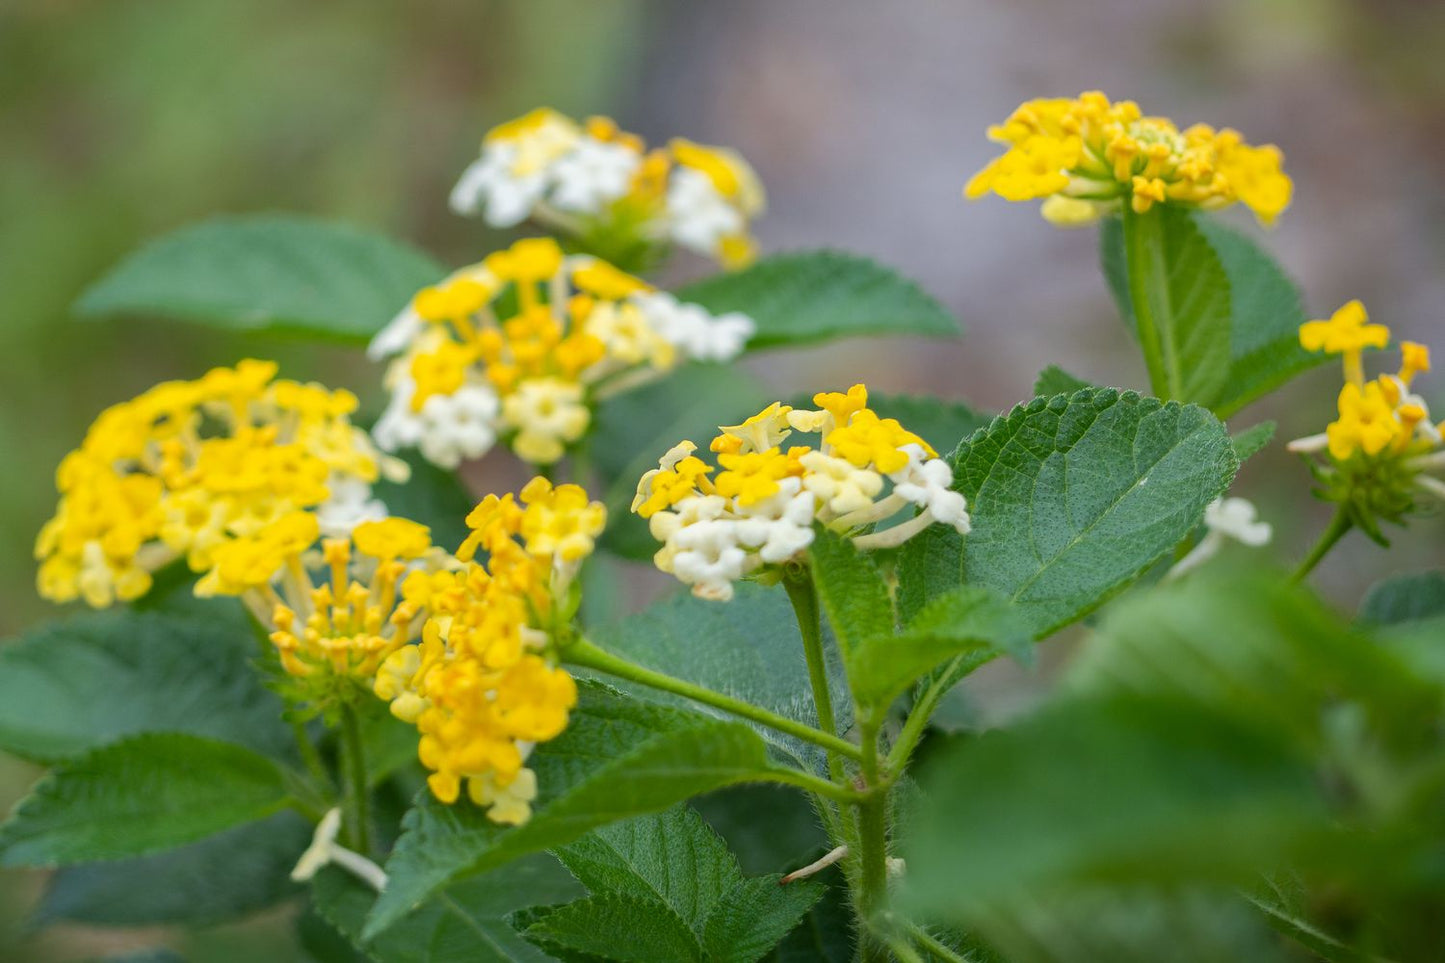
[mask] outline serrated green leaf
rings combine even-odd
[[[1278,425],[1273,421],[1265,421],[1242,431],[1232,437],[1232,443],[1237,458],[1241,464],[1268,445],[1274,436]]]
[[[863,702],[886,706],[916,680],[955,656],[981,652],[1007,652],[1024,659],[1031,657],[1032,625],[1002,596],[984,586],[964,585],[931,599],[900,633],[865,638],[853,655],[850,670],[855,695]]]
[[[293,216],[257,215],[219,218],[158,238],[136,252],[87,290],[75,306],[81,316],[154,315],[234,330],[295,333],[363,345],[424,286],[436,282],[446,271],[421,252],[399,242],[344,225]]]
[[[376,892],[349,874],[332,866],[321,871],[312,883],[312,901],[319,915],[354,946],[364,947],[367,957],[377,963],[538,963],[549,958],[522,938],[508,921],[509,914],[534,904],[562,901],[581,895],[581,888],[555,859],[545,854],[533,854],[493,871],[456,884],[409,915],[370,943],[361,943],[361,933],[367,913],[376,900]]]
[[[699,304],[714,313],[742,311],[758,324],[748,349],[807,344],[841,337],[861,335],[922,335],[946,337],[958,334],[958,324],[951,314],[914,282],[864,257],[827,250],[774,255],[740,271],[717,274],[676,291],[678,299]]]
[[[735,783],[758,780],[768,767],[766,743],[748,726],[634,700],[598,684],[582,683],[579,704],[562,736],[537,748],[528,763],[537,774],[541,795],[529,823],[507,828],[488,821],[482,810],[469,804],[446,806],[425,793],[403,822],[403,832],[386,866],[391,881],[371,914],[365,933],[367,939],[379,934],[440,888],[463,875],[490,869],[526,853],[564,845],[593,828],[628,817],[656,811],[696,794]]]
[[[236,827],[168,852],[127,860],[64,867],[52,876],[33,918],[40,926],[61,921],[113,926],[183,923],[194,927],[236,919],[294,897],[302,889],[289,879],[289,872],[311,840],[311,826],[296,813],[282,812],[260,822]]]
[[[741,582],[731,603],[723,603],[695,598],[684,588],[631,616],[592,631],[592,639],[603,648],[646,667],[737,697],[808,725],[817,726],[816,708],[812,701],[808,672],[796,619],[783,590]],[[829,654],[829,682],[840,727],[851,724],[847,682],[825,626],[824,651]],[[761,726],[758,734],[801,764],[816,766],[824,761],[817,747]],[[638,696],[707,712],[712,710],[639,688]]]
[[[822,609],[826,614],[851,679],[855,678],[851,661],[867,638],[891,635],[894,629],[892,605],[888,590],[874,562],[855,548],[851,541],[821,526],[816,526],[815,539],[808,551],[811,573]]]
[[[289,777],[273,761],[241,746],[181,733],[158,733],[130,737],[91,752],[49,773],[19,805],[0,829],[0,864],[11,866],[53,866],[145,855],[189,843],[238,825],[261,819],[280,810],[289,799]]]
[[[167,613],[119,610],[87,614],[42,624],[0,650],[0,748],[42,763],[67,759],[127,735],[163,731],[222,737],[287,760],[293,752],[291,734],[281,720],[282,704],[263,684],[250,662],[256,652],[256,641],[245,621],[215,616],[207,618]]]
[[[755,963],[777,945],[803,918],[824,893],[824,887],[812,881],[798,881],[782,887],[780,874],[744,880],[722,898],[705,923],[703,942],[710,963]]]
[[[840,879],[824,885],[824,893],[797,925],[778,945],[771,959],[778,963],[851,963],[855,958],[855,920],[846,887]]]
[[[1060,394],[1072,394],[1082,389],[1093,387],[1091,383],[1070,373],[1058,365],[1052,364],[1042,370],[1036,379],[1033,391],[1035,396],[1049,397]]]
[[[1397,625],[1445,616],[1445,571],[1429,571],[1390,577],[1374,584],[1369,590],[1361,604],[1358,618],[1362,623],[1374,625]]]
[[[525,937],[549,952],[555,949],[626,963],[702,963],[704,958],[695,936],[682,920],[655,901],[618,893],[607,893],[593,896],[556,908],[524,930]]]
[[[959,445],[954,457],[955,488],[967,496],[973,529],[966,537],[940,532],[913,553],[941,557],[948,549],[937,542],[962,541],[952,582],[986,585],[1015,602],[1040,638],[1087,614],[1126,586],[1196,527],[1207,505],[1226,490],[1238,467],[1224,425],[1202,408],[1161,402],[1112,389],[1089,389],[1068,398],[1034,399]],[[899,578],[915,577],[923,565],[906,554]],[[927,591],[905,585],[900,594],[928,598]],[[928,574],[930,590],[936,592],[942,573]]]

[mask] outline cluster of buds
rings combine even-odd
[[[1250,146],[1237,131],[1196,124],[1181,132],[1169,118],[1144,116],[1133,101],[1113,102],[1095,90],[1075,98],[1035,99],[1020,105],[1004,124],[989,128],[989,138],[1008,146],[1006,152],[986,165],[966,186],[965,195],[973,199],[992,191],[1012,202],[1043,198],[1042,214],[1051,222],[1065,226],[1089,223],[1128,204],[1136,213],[1144,213],[1157,203],[1211,209],[1243,202],[1263,224],[1271,224],[1290,202],[1293,182],[1282,172],[1282,154],[1274,145]]]
[[[930,525],[941,522],[964,534],[970,529],[965,497],[952,489],[952,470],[923,439],[867,408],[867,388],[857,384],[844,393],[820,393],[813,397],[818,410],[795,409],[776,402],[740,425],[723,427],[709,447],[717,456],[717,469],[695,455],[696,445],[686,440],[669,451],[640,481],[631,510],[649,520],[651,532],[664,546],[655,556],[657,567],[690,585],[697,596],[721,600],[732,598],[734,582],[767,566],[780,566],[794,559],[813,542],[815,522],[850,537],[860,550],[895,547]],[[892,527],[874,531],[874,526],[911,507],[917,515]],[[818,445],[782,445],[796,432],[818,435]]]
[[[1379,539],[1376,517],[1397,523],[1418,507],[1421,494],[1445,500],[1445,482],[1430,473],[1445,470],[1445,444],[1441,444],[1444,424],[1433,423],[1426,401],[1411,390],[1415,376],[1430,369],[1429,349],[1424,344],[1401,342],[1402,363],[1398,373],[1365,380],[1362,355],[1365,348],[1384,349],[1391,340],[1387,326],[1369,323],[1365,307],[1358,301],[1349,301],[1326,320],[1309,321],[1299,328],[1302,347],[1343,356],[1344,383],[1337,400],[1337,419],[1323,433],[1290,442],[1290,451],[1324,457],[1310,461],[1324,498],[1348,507],[1352,522]]]
[[[525,239],[417,294],[410,305],[374,339],[369,352],[375,360],[395,355],[385,380],[392,399],[374,431],[378,444],[391,451],[414,446],[432,463],[451,469],[465,459],[481,457],[502,437],[523,460],[541,466],[558,461],[588,430],[595,401],[664,375],[683,360],[726,361],[738,355],[755,329],[752,320],[738,313],[715,317],[589,255],[565,255],[553,239]]]
[[[371,484],[383,475],[398,480],[406,476],[406,464],[379,454],[368,435],[348,420],[358,401],[351,393],[275,378],[275,363],[247,359],[234,368],[216,368],[198,380],[166,382],[103,412],[91,426],[80,448],[66,455],[56,474],[60,498],[55,516],[42,528],[36,543],[39,594],[60,603],[80,597],[95,608],[142,596],[152,585],[152,573],[174,559],[185,558],[196,573],[211,569],[220,550],[235,539],[251,536],[297,509],[312,510],[326,533],[344,537],[361,521],[385,516],[384,506],[371,496]]]
[[[473,532],[458,552],[458,566],[409,575],[402,593],[427,609],[419,643],[392,650],[376,674],[373,691],[391,704],[391,713],[420,730],[419,759],[430,772],[427,783],[436,798],[450,804],[463,792],[495,822],[514,824],[526,821],[537,792],[536,776],[524,764],[534,745],[557,737],[565,728],[577,694],[573,678],[557,664],[558,648],[570,638],[572,620],[580,601],[574,576],[605,525],[605,509],[576,485],[554,486],[538,477],[520,491],[520,498],[487,496],[466,519]],[[485,553],[485,564],[476,560],[478,549]]]
[[[494,128],[484,138],[479,159],[469,166],[451,193],[451,208],[462,214],[480,214],[494,227],[512,227],[530,218],[550,229],[574,236],[589,249],[617,258],[638,251],[643,261],[672,242],[733,267],[749,263],[756,252],[749,225],[765,208],[764,192],[752,168],[734,151],[675,138],[664,148],[649,150],[638,136],[621,131],[609,118],[594,117],[581,124],[551,109],[541,108]]]

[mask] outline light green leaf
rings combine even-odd
[[[75,306],[81,316],[154,315],[234,330],[288,332],[364,345],[422,287],[436,282],[446,271],[422,253],[402,243],[344,225],[293,216],[257,215],[219,218],[185,228],[150,242],[86,291]]]
[[[281,721],[282,702],[264,686],[251,663],[257,650],[255,637],[238,609],[224,609],[237,618],[123,610],[86,614],[40,625],[0,651],[0,748],[42,763],[67,759],[127,735],[145,732],[182,732],[225,738],[286,760],[294,753],[292,734]]]
[[[1275,435],[1277,424],[1273,421],[1265,421],[1242,431],[1232,437],[1232,443],[1237,458],[1241,464],[1268,445]]]
[[[1230,441],[1221,422],[1198,406],[1182,406],[1111,389],[1090,389],[1068,398],[1034,399],[959,445],[954,457],[955,487],[967,496],[973,529],[966,537],[941,532],[905,553],[900,579],[914,578],[927,565],[907,559],[909,554],[947,559],[953,540],[962,541],[952,583],[988,585],[1015,602],[1040,638],[1086,615],[1123,588],[1176,545],[1198,524],[1207,505],[1226,490],[1238,467]],[[932,572],[924,589],[903,584],[899,595],[926,599],[939,588],[942,572]]]
[[[718,963],[755,963],[771,950],[796,927],[823,894],[824,887],[812,881],[802,881],[780,886],[781,875],[746,879],[725,895],[706,921],[703,938],[708,960]]]
[[[1427,571],[1390,577],[1375,584],[1370,588],[1361,604],[1359,618],[1362,623],[1376,625],[1397,625],[1445,616],[1445,571]]]
[[[189,843],[234,826],[264,818],[288,804],[290,777],[271,760],[240,746],[187,734],[160,733],[134,736],[96,750],[55,770],[43,779],[0,828],[0,864],[8,866],[52,866],[144,855]]]
[[[748,349],[798,345],[857,335],[922,335],[948,337],[958,334],[958,323],[947,310],[912,281],[868,259],[835,251],[821,250],[774,255],[740,271],[717,274],[676,291],[678,299],[699,304],[714,313],[741,311],[751,316],[758,326]]]
[[[40,926],[62,921],[110,926],[128,926],[179,923],[193,926],[213,924],[240,918],[296,896],[302,889],[289,879],[289,873],[311,840],[311,826],[295,812],[282,812],[259,822],[239,826],[167,852],[126,860],[85,864],[63,868],[51,877],[33,919]]]
[[[1032,633],[1030,624],[998,593],[983,586],[965,585],[933,598],[900,633],[865,638],[853,656],[850,668],[855,694],[861,701],[885,706],[910,686],[914,681],[951,658],[963,654],[1007,652],[1026,659],[1031,656]]]
[[[1070,373],[1058,365],[1052,364],[1042,370],[1036,380],[1033,391],[1035,396],[1049,397],[1060,394],[1071,395],[1079,390],[1092,387],[1091,383]]]
[[[811,571],[822,609],[826,614],[851,679],[857,681],[851,662],[867,638],[893,634],[894,626],[891,599],[886,585],[874,562],[855,548],[851,541],[821,526],[816,526],[816,536],[808,551]]]
[[[685,922],[656,902],[620,893],[603,893],[549,910],[528,926],[523,935],[540,947],[569,959],[575,954],[622,963],[685,963],[704,960],[696,938]]]
[[[370,943],[360,941],[366,915],[376,900],[376,893],[348,873],[336,868],[325,868],[312,883],[312,902],[321,917],[377,963],[538,963],[549,958],[516,933],[507,918],[513,912],[537,904],[560,902],[581,895],[581,888],[553,857],[540,853],[521,858],[503,867],[457,884],[426,903]]]
[[[425,793],[403,822],[403,832],[386,866],[391,881],[369,918],[364,936],[375,937],[443,886],[462,876],[492,868],[526,853],[562,846],[593,828],[628,817],[661,810],[674,803],[715,788],[760,779],[768,766],[766,743],[748,726],[634,700],[598,684],[582,683],[579,703],[563,736],[539,746],[528,762],[537,774],[541,795],[530,821],[516,828],[491,823],[481,809],[465,802],[448,807]]]

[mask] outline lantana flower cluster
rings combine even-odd
[[[965,497],[952,489],[952,470],[925,441],[893,419],[880,418],[868,405],[867,388],[860,384],[843,393],[819,393],[812,398],[818,409],[798,409],[776,402],[738,426],[725,426],[709,446],[718,461],[716,467],[699,458],[691,440],[675,446],[640,481],[631,510],[649,520],[651,534],[664,545],[654,558],[658,568],[692,587],[693,594],[718,601],[732,598],[735,582],[768,566],[784,565],[813,543],[815,521],[850,537],[863,550],[897,546],[930,525],[940,522],[966,534],[970,525]],[[876,532],[870,527],[912,507],[916,517]],[[796,433],[818,435],[816,445],[785,445]]]
[[[1144,116],[1135,101],[1112,102],[1101,92],[1091,91],[1074,98],[1033,99],[1019,106],[1003,124],[989,128],[989,138],[1008,146],[1005,153],[991,161],[967,183],[965,194],[974,199],[992,191],[1012,202],[1043,198],[1042,215],[1060,226],[1089,223],[1126,205],[1142,214],[1158,203],[1216,210],[1239,202],[1250,208],[1262,224],[1271,224],[1290,203],[1293,181],[1282,171],[1283,155],[1274,145],[1251,146],[1237,131],[1196,124],[1182,131],[1168,118]]]
[[[351,393],[275,378],[275,363],[247,359],[233,368],[216,368],[198,380],[166,382],[103,412],[91,426],[81,446],[64,457],[55,477],[60,497],[55,516],[42,528],[36,543],[39,594],[58,603],[80,598],[96,608],[142,596],[152,585],[152,573],[174,559],[185,558],[193,571],[206,572],[215,565],[218,552],[233,540],[254,535],[295,510],[314,510],[317,525],[329,534],[345,537],[358,522],[386,515],[384,506],[371,496],[371,484],[381,477],[405,479],[407,465],[379,453],[368,435],[348,420],[358,402]]]
[[[1300,342],[1305,349],[1342,355],[1344,383],[1337,400],[1337,417],[1323,433],[1291,442],[1290,450],[1306,454],[1323,453],[1328,461],[1315,466],[1315,474],[1324,484],[1326,498],[1354,503],[1360,512],[1395,520],[1415,506],[1415,496],[1423,493],[1445,500],[1445,482],[1431,473],[1445,471],[1445,423],[1434,423],[1425,400],[1412,389],[1415,377],[1430,370],[1429,347],[1408,340],[1400,343],[1401,365],[1397,373],[1366,380],[1362,356],[1365,348],[1384,349],[1392,340],[1388,326],[1370,323],[1365,307],[1357,300],[1346,303],[1328,319],[1309,321],[1300,327]]]
[[[427,608],[419,643],[392,651],[375,677],[374,692],[391,703],[391,713],[420,730],[419,759],[431,772],[427,782],[436,799],[453,804],[463,791],[496,822],[516,824],[526,821],[538,789],[535,775],[524,763],[535,744],[554,738],[564,730],[578,694],[572,677],[557,665],[558,648],[566,639],[578,602],[574,577],[606,523],[605,509],[577,485],[554,486],[538,477],[521,490],[520,497],[488,495],[466,519],[473,532],[458,552],[460,566],[410,575],[403,587],[405,597]]]
[[[664,148],[648,149],[640,137],[623,131],[609,118],[593,117],[581,124],[553,110],[541,108],[492,129],[483,140],[480,157],[468,167],[451,193],[451,207],[461,214],[481,214],[490,226],[512,227],[530,218],[546,227],[582,238],[601,237],[615,247],[621,238],[632,238],[644,246],[674,243],[733,267],[749,263],[756,253],[750,224],[765,208],[764,190],[752,168],[734,151],[675,138]]]
[[[541,466],[558,461],[589,429],[594,401],[661,376],[684,360],[727,361],[739,354],[756,327],[744,314],[713,316],[589,255],[566,255],[552,239],[525,239],[423,291],[373,341],[369,352],[374,359],[396,356],[385,377],[392,399],[374,431],[378,444],[391,451],[415,446],[430,461],[447,469],[482,455],[504,438],[522,459]]]

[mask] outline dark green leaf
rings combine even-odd
[[[218,218],[156,239],[128,258],[85,292],[75,307],[81,316],[156,315],[233,330],[290,332],[364,345],[422,287],[436,282],[446,271],[425,255],[405,244],[343,225],[292,216],[258,215]]]
[[[1277,424],[1273,421],[1265,421],[1242,431],[1232,437],[1232,442],[1237,459],[1242,463],[1267,446],[1275,435]]]
[[[852,963],[855,957],[854,937],[856,924],[846,887],[841,880],[836,879],[825,885],[825,892],[798,924],[779,944],[772,958],[777,963]]]
[[[704,960],[696,938],[685,922],[656,902],[618,893],[605,893],[567,904],[548,912],[524,931],[525,937],[550,952],[561,951],[625,963],[685,963]]]
[[[867,638],[891,635],[895,628],[889,592],[874,562],[855,548],[852,541],[818,525],[816,536],[808,551],[812,576],[822,609],[826,614],[852,679],[852,660]]]
[[[1445,572],[1428,571],[1391,577],[1372,586],[1361,604],[1359,619],[1362,623],[1378,625],[1395,625],[1445,616]]]
[[[761,958],[795,928],[823,894],[824,886],[811,881],[798,881],[785,886],[780,885],[781,876],[747,878],[723,896],[706,921],[703,938],[708,960],[718,963],[753,963]]]
[[[401,454],[412,470],[407,482],[399,483],[381,480],[373,488],[374,495],[383,501],[392,515],[409,519],[429,526],[432,543],[454,551],[471,532],[464,521],[479,500],[470,492],[455,472],[434,466],[413,451]]]
[[[807,797],[792,788],[765,784],[732,787],[710,793],[690,803],[726,841],[729,849],[736,855],[744,872],[749,875],[791,871],[814,860],[829,847],[816,813]]]
[[[715,313],[742,311],[757,323],[757,332],[749,343],[749,349],[805,344],[857,335],[925,335],[946,337],[958,334],[958,324],[948,311],[913,282],[867,258],[826,250],[774,255],[740,271],[718,274],[676,291],[678,299],[699,304]]]
[[[222,737],[281,758],[291,758],[293,737],[281,720],[282,702],[264,687],[251,663],[258,644],[239,609],[224,609],[236,619],[121,610],[83,615],[41,625],[0,651],[0,747],[23,757],[46,762],[68,759],[129,734],[163,731]]]
[[[1036,380],[1033,392],[1035,396],[1049,397],[1060,394],[1073,394],[1079,390],[1092,387],[1091,383],[1074,375],[1055,364],[1048,366],[1041,371]]]
[[[0,864],[8,866],[52,866],[145,855],[189,843],[238,825],[260,819],[279,811],[289,800],[288,777],[273,761],[243,747],[187,734],[162,733],[134,736],[96,750],[57,769],[42,780],[0,828]]]

